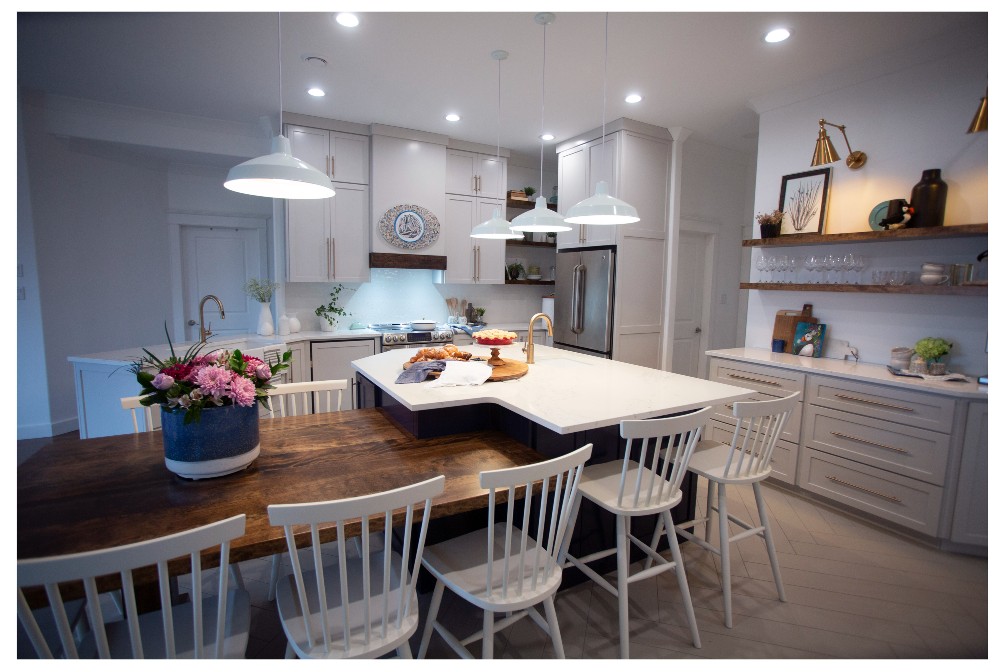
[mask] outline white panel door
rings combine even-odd
[[[477,160],[477,154],[469,152],[449,149],[447,152],[446,165],[445,193],[474,196],[478,186],[476,178]]]
[[[448,194],[446,201],[445,215],[442,224],[442,235],[445,239],[447,260],[446,281],[450,284],[470,284],[474,282],[475,263],[475,239],[470,238],[472,223],[478,213],[476,197]]]
[[[479,247],[478,256],[478,266],[476,276],[476,282],[482,284],[505,284],[505,241],[501,240],[477,239],[471,239]],[[499,208],[500,217],[505,217],[505,204],[498,200],[478,199],[478,217],[473,226],[485,221],[492,217],[495,209]]]
[[[364,358],[375,354],[375,342],[371,339],[343,341],[313,342],[311,348],[312,381],[346,379],[351,381],[350,393],[345,395],[342,406],[344,410],[355,408],[355,373],[351,366],[353,360]]]
[[[346,282],[368,282],[370,278],[368,261],[369,193],[367,186],[359,185],[337,184],[335,197],[326,200],[331,202],[331,280]]]
[[[505,199],[507,182],[506,177],[506,160],[501,156],[498,162],[496,155],[477,155],[477,173],[479,177],[478,194],[481,197],[497,199]]]
[[[244,287],[247,279],[264,277],[266,273],[263,253],[265,228],[243,227],[239,228],[219,227],[180,226],[183,306],[186,329],[184,340],[197,340],[199,335],[198,319],[200,300],[206,295],[213,294],[222,301],[226,316],[223,320],[214,301],[206,302],[204,313],[205,321],[215,335],[253,333],[256,329],[260,305],[245,294]]]
[[[708,257],[708,235],[689,231],[680,231],[677,274],[678,284],[676,299],[673,348],[672,372],[695,377],[699,377],[700,363],[703,356],[704,316],[706,276],[711,266]]]

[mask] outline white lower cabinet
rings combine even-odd
[[[349,392],[345,396],[342,409],[356,409],[355,373],[351,366],[351,361],[375,354],[375,341],[371,339],[358,340],[316,341],[312,342],[311,349],[312,380],[321,380],[346,379],[350,381]]]
[[[288,348],[292,353],[292,357],[288,371],[288,382],[306,382],[311,380],[310,343],[307,341],[288,343]]]
[[[808,358],[802,366],[785,362],[770,364],[718,356],[722,353],[757,354],[748,348],[710,352],[709,379],[755,390],[750,400],[784,397],[795,391],[803,392],[803,402],[786,424],[773,458],[772,478],[941,541],[974,546],[987,545],[987,402],[914,387],[880,384],[877,376],[885,374],[881,367],[844,364],[843,372],[836,361],[823,360],[824,371],[817,372]],[[717,407],[705,432],[708,438],[725,443],[731,439],[735,423],[731,405]]]

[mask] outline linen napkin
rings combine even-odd
[[[395,381],[396,384],[411,383],[418,383],[424,381],[432,371],[443,371],[446,365],[446,361],[435,360],[430,361],[417,362],[400,373]]]
[[[490,376],[493,368],[481,361],[448,361],[446,367],[437,380],[427,383],[426,387],[437,387],[456,386],[479,385],[485,382]]]

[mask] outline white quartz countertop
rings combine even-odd
[[[707,356],[751,363],[762,364],[805,373],[813,372],[840,378],[883,384],[915,391],[923,391],[963,398],[980,399],[988,399],[988,387],[977,383],[936,381],[892,375],[884,365],[854,362],[833,359],[804,357],[785,353],[773,353],[764,349],[752,348],[733,348],[706,351]]]
[[[417,411],[482,403],[495,403],[560,434],[616,425],[623,419],[654,417],[736,400],[751,395],[752,390],[544,346],[535,345],[535,362],[523,378],[502,382],[488,382],[478,386],[444,387],[427,387],[426,383],[396,384],[395,380],[414,351],[403,349],[389,351],[352,362],[354,368],[411,411]],[[501,347],[501,357],[525,362],[520,344]],[[473,345],[461,349],[486,358],[490,353],[490,347]]]

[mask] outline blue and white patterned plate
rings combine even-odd
[[[379,235],[389,244],[399,248],[412,250],[424,248],[434,243],[438,238],[440,231],[440,224],[435,215],[425,208],[417,205],[407,204],[401,204],[389,209],[379,220]]]

